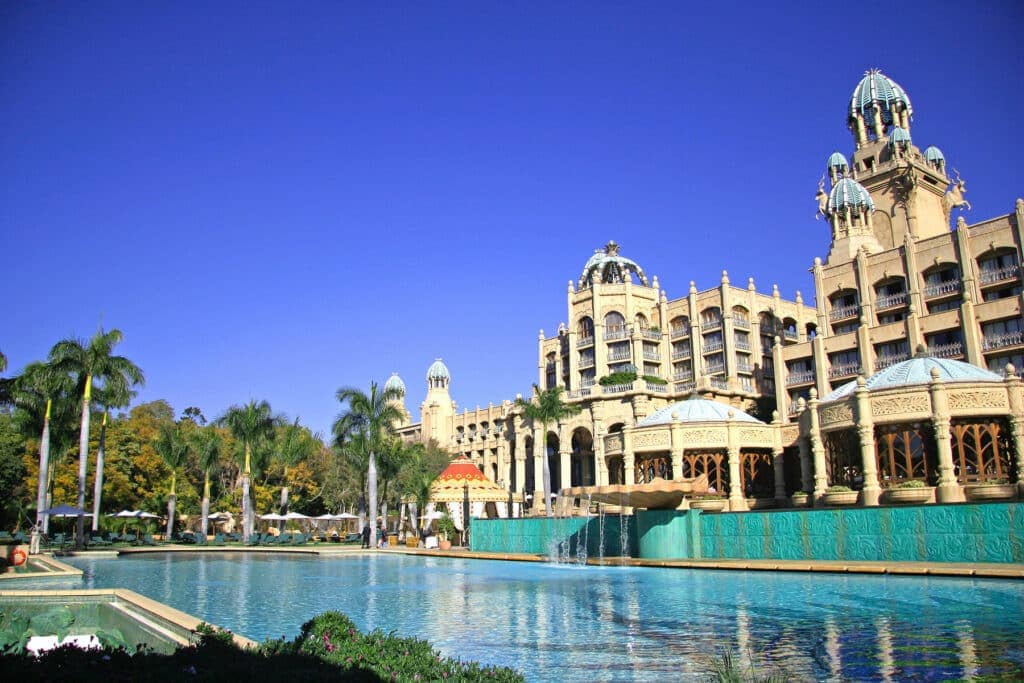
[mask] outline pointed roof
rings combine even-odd
[[[466,456],[459,456],[451,462],[447,468],[434,480],[430,487],[430,500],[434,502],[460,502],[464,500],[466,486],[469,486],[469,501],[502,502],[507,502],[509,495],[507,491],[488,479]]]

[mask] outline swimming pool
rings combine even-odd
[[[783,668],[795,679],[897,679],[935,680],[1020,671],[1024,664],[1024,582],[996,580],[573,566],[391,555],[362,555],[338,558],[204,553],[113,558],[70,558],[65,561],[84,570],[83,587],[126,587],[254,639],[296,635],[302,622],[327,609],[344,611],[363,629],[379,628],[428,639],[447,655],[516,667],[531,680],[633,680],[696,679],[708,674],[710,662],[723,650],[752,653],[755,661]]]

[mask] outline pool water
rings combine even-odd
[[[379,629],[427,639],[447,655],[517,668],[530,680],[697,680],[706,677],[719,653],[729,651],[751,657],[761,674],[782,670],[794,680],[949,680],[985,675],[1024,676],[1024,582],[973,579],[573,566],[391,555],[361,555],[341,558],[210,554],[108,558],[70,558],[67,562],[84,570],[85,588],[126,587],[256,640],[297,634],[302,623],[320,612],[339,609],[364,629]]]

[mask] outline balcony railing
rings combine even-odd
[[[809,383],[813,383],[815,379],[815,374],[813,370],[802,370],[790,372],[787,376],[786,381],[786,386],[791,386]]]
[[[629,334],[628,329],[624,326],[617,327],[612,327],[606,328],[603,337],[605,341],[628,338]]]
[[[581,337],[577,342],[577,348],[580,348],[593,345],[594,343],[594,336],[588,336],[586,337]]]
[[[720,351],[722,350],[724,345],[722,339],[707,341],[706,339],[702,349],[703,353],[710,353]]]
[[[734,339],[734,345],[737,350],[746,351],[751,351],[751,345],[749,341],[740,339]]]
[[[679,393],[683,393],[693,391],[695,388],[695,382],[691,380],[691,381],[678,382],[674,383],[673,388],[674,392]]]
[[[687,358],[691,357],[692,353],[692,348],[688,345],[673,348],[671,356],[673,360],[683,358]]]
[[[894,364],[908,360],[910,356],[908,351],[904,353],[891,354],[880,356],[876,359],[875,366],[876,372],[884,369]]]
[[[737,361],[737,372],[749,373],[753,372],[753,366],[750,362],[744,361]]]
[[[828,369],[828,374],[829,379],[841,378],[842,377],[853,376],[859,374],[861,366],[859,362],[853,362],[834,365]]]
[[[876,301],[876,306],[878,310],[893,308],[905,305],[907,300],[907,292],[898,292],[893,294],[878,297]]]
[[[662,338],[662,334],[660,330],[653,330],[649,328],[641,328],[641,334],[644,339],[658,341]]]
[[[633,386],[631,382],[628,384],[623,384],[603,386],[602,391],[603,394],[613,394],[624,393],[632,390]]]
[[[983,350],[993,350],[1018,345],[1024,344],[1024,331],[1020,330],[991,334],[985,334],[983,337]]]
[[[740,377],[738,378],[740,389],[749,392],[753,392],[754,390],[753,380],[749,377]]]
[[[783,339],[790,340],[794,341],[799,339],[799,334],[797,330],[793,330],[785,329],[783,332]]]
[[[829,320],[833,322],[855,317],[858,315],[860,308],[858,304],[853,304],[837,307],[833,307],[829,314]]]
[[[962,283],[958,280],[952,280],[931,284],[927,284],[923,289],[924,298],[935,298],[961,292]]]
[[[672,327],[670,333],[670,338],[673,339],[688,337],[690,333],[689,326],[679,326],[677,327]]]
[[[750,328],[750,323],[749,319],[744,316],[734,314],[732,317],[734,328],[749,330]]]
[[[763,378],[761,381],[761,388],[763,392],[770,393],[775,393],[775,383],[774,379],[768,378]]]
[[[928,346],[928,351],[933,357],[944,358],[952,358],[963,355],[963,343],[958,341],[943,344],[939,344]]]
[[[726,378],[717,376],[706,377],[709,385],[710,386],[715,389],[724,390],[728,390],[728,381]]]
[[[724,363],[715,363],[713,364],[707,364],[705,368],[705,374],[724,373],[725,369]]]
[[[579,367],[582,369],[593,367],[595,364],[595,358],[592,356],[587,356],[585,357],[581,357],[579,361]]]
[[[692,370],[684,370],[673,373],[672,378],[675,381],[685,381],[692,380],[694,376]]]
[[[979,278],[982,285],[991,284],[1017,278],[1020,268],[1019,264],[1011,264],[997,268],[982,268],[979,274]]]
[[[591,377],[581,379],[580,384],[581,388],[588,388],[593,386],[596,382],[595,378]]]
[[[632,356],[631,351],[628,350],[624,351],[617,351],[609,352],[608,357],[608,361],[612,362],[616,361],[631,360]]]
[[[702,320],[701,327],[703,331],[710,331],[720,329],[722,326],[722,322],[723,322],[721,318],[710,318],[712,319]]]
[[[668,389],[667,385],[649,382],[646,382],[646,387],[648,391],[655,393],[668,393]]]
[[[652,350],[648,349],[644,349],[643,354],[643,358],[647,360],[652,360],[657,361],[661,359],[660,353],[656,349]]]

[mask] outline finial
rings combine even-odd
[[[818,393],[815,387],[811,387],[810,391],[809,389],[809,394],[810,400],[816,400],[818,396]]]
[[[1024,213],[1024,198],[1018,198],[1015,203],[1016,212],[1020,213]]]
[[[822,261],[821,257],[817,256],[816,255],[813,262],[814,266],[819,267],[822,265]]]
[[[660,297],[660,302],[665,303],[667,302],[667,297],[665,292],[661,290]]]
[[[927,347],[923,344],[918,344],[915,348],[915,352],[914,357],[919,358],[930,357],[931,353],[929,352]]]
[[[722,271],[721,283],[724,284],[729,284],[730,281],[726,270]]]
[[[773,284],[772,287],[772,296],[775,298],[779,298],[780,294],[779,289],[777,284]]]
[[[933,381],[939,381],[940,377],[940,370],[936,367],[932,367],[929,373]]]
[[[797,290],[796,293],[795,300],[797,304],[802,304],[803,302],[802,295],[800,290]]]
[[[753,277],[749,277],[748,280],[748,290],[752,291],[756,291],[755,283]]]
[[[856,380],[858,388],[859,387],[866,387],[866,379],[863,374],[859,374],[861,375],[858,375]]]
[[[672,421],[679,421],[680,415],[679,417],[679,413],[676,409],[671,412],[671,417]]]
[[[697,291],[694,280],[691,280],[689,284],[689,293],[694,295]]]
[[[545,338],[544,335],[544,331],[542,327],[539,331],[538,336],[539,340],[543,340]]]
[[[778,423],[780,420],[780,414],[778,410],[773,410],[771,415],[773,424],[774,423]]]
[[[1013,364],[1008,362],[1005,368],[1005,373],[1007,378],[1016,377],[1016,369]]]
[[[574,281],[569,279],[568,284],[568,288],[567,288],[569,293],[574,293],[575,291]]]
[[[966,227],[966,222],[964,217],[962,216],[958,216],[956,225],[958,230]]]
[[[652,288],[657,289],[659,289],[659,280],[657,275],[652,276]]]

